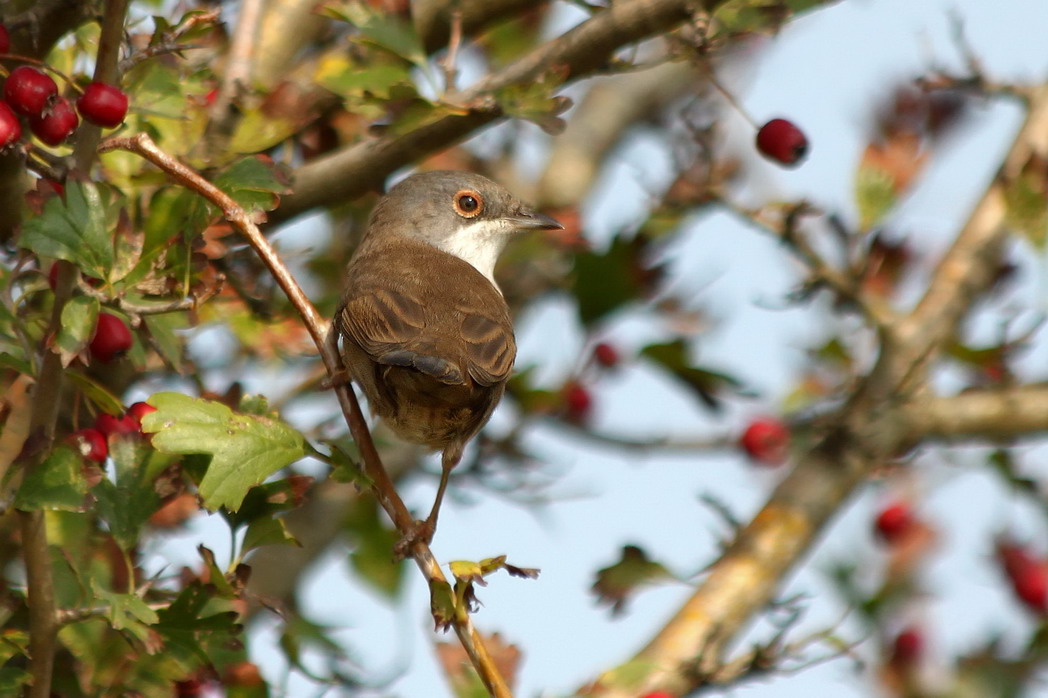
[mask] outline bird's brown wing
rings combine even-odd
[[[427,326],[427,313],[424,305],[408,295],[389,289],[374,288],[367,292],[344,299],[344,305],[338,317],[341,330],[345,337],[365,351],[376,363],[415,369],[447,384],[460,384],[464,382],[464,374],[454,363],[439,355],[431,343],[426,341],[423,331]]]
[[[512,370],[516,349],[508,310],[498,291],[469,264],[452,257],[446,263],[453,273],[435,279],[429,268],[434,250],[408,244],[398,245],[398,273],[395,279],[372,277],[367,272],[354,276],[354,264],[350,270],[351,278],[338,319],[340,331],[379,364],[413,368],[446,384],[466,384],[467,376],[480,385],[489,386],[507,379]],[[356,269],[373,270],[377,265],[361,264]],[[445,299],[442,306],[431,301],[438,297]]]
[[[499,313],[504,317],[492,317],[487,313],[481,313],[471,310],[465,310],[461,316],[461,334],[464,342],[469,374],[479,384],[489,386],[507,379],[511,372],[515,359],[516,349],[512,328],[507,314]]]

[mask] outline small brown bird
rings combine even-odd
[[[494,263],[511,236],[518,231],[563,228],[558,222],[527,207],[496,182],[475,174],[453,171],[434,171],[412,175],[395,186],[374,208],[364,236],[347,269],[347,284],[332,326],[342,343],[342,355],[349,375],[363,391],[371,407],[403,439],[442,450],[442,474],[432,511],[411,538],[430,541],[451,470],[459,462],[466,444],[485,425],[503,394],[515,360],[516,348],[509,309],[493,278]]]

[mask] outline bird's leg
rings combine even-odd
[[[416,543],[424,543],[428,545],[434,536],[439,512],[452,469],[457,465],[462,455],[463,449],[462,445],[450,445],[442,452],[442,471],[435,499],[429,514],[424,520],[415,521],[411,529],[403,535],[394,548],[395,559],[402,559],[408,555],[412,546]]]

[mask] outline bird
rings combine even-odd
[[[494,278],[495,261],[509,240],[519,232],[562,229],[562,224],[521,202],[503,186],[477,173],[441,170],[413,174],[395,185],[374,206],[364,234],[347,267],[344,288],[332,325],[348,375],[364,394],[372,412],[385,421],[399,438],[441,451],[441,476],[431,511],[401,543],[430,542],[452,469],[459,463],[467,443],[481,430],[502,398],[515,361],[516,346],[510,310]]]

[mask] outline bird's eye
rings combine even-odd
[[[471,190],[463,190],[456,193],[453,203],[456,213],[461,216],[467,218],[473,218],[480,214],[483,208],[483,200],[478,192]]]

